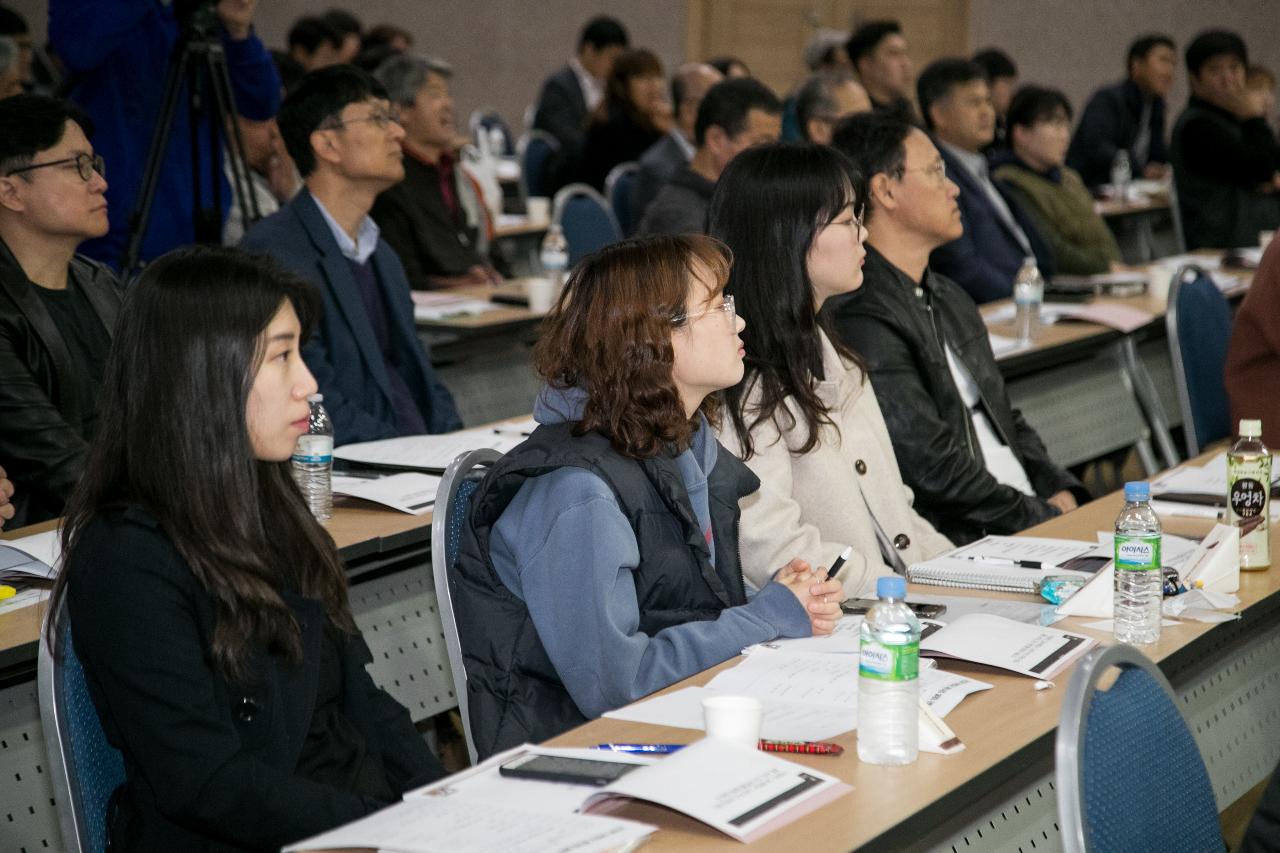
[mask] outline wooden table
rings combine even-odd
[[[451,334],[457,336],[470,336],[480,333],[500,333],[519,328],[532,328],[545,316],[545,312],[534,312],[525,305],[501,303],[493,303],[498,307],[476,314],[460,314],[438,318],[415,318],[415,325],[420,330],[433,333]],[[447,294],[471,300],[491,302],[494,296],[500,293],[518,297],[524,288],[523,279],[512,279],[497,287],[489,285],[466,286],[448,289]]]
[[[1128,200],[1111,198],[1094,201],[1094,209],[1097,214],[1105,218],[1110,218],[1170,210],[1169,195],[1159,194],[1158,195],[1144,196],[1138,200]]]

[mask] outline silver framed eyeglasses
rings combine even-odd
[[[11,170],[6,173],[6,177],[49,167],[62,166],[73,163],[81,179],[86,182],[90,181],[95,173],[105,178],[105,162],[103,156],[99,154],[92,155],[85,153],[79,153],[73,157],[65,158],[44,163],[34,164]]]
[[[321,129],[340,129],[354,123],[369,122],[379,129],[387,129],[392,122],[399,124],[398,115],[388,108],[379,108],[374,110],[367,116],[345,119],[335,119],[324,123]]]
[[[672,325],[679,326],[687,324],[709,315],[720,313],[731,324],[736,318],[736,306],[734,296],[726,293],[723,304],[696,314],[680,314],[672,319]]]

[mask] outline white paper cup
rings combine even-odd
[[[550,215],[550,199],[547,197],[531,196],[526,198],[526,212],[530,222],[538,223],[543,222],[548,220]]]
[[[704,699],[702,703],[707,737],[739,744],[750,749],[756,749],[759,742],[762,717],[762,703],[756,698],[740,696],[715,696]]]
[[[1156,263],[1149,266],[1148,271],[1148,296],[1163,302],[1167,302],[1171,283],[1177,271],[1177,267],[1170,264]]]
[[[537,313],[545,313],[550,310],[556,296],[554,282],[549,278],[543,277],[527,278],[526,290],[527,288],[528,306],[531,311]]]
[[[1259,232],[1258,241],[1259,248],[1265,250],[1269,245],[1277,232],[1273,230],[1264,230]]]

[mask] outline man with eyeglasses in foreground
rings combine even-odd
[[[273,256],[284,268],[316,284],[322,296],[325,308],[302,354],[317,381],[340,444],[416,434],[448,432],[462,427],[452,396],[431,367],[428,350],[416,335],[409,281],[395,251],[382,238],[369,213],[379,193],[404,179],[401,143],[406,133],[396,120],[383,86],[368,73],[344,64],[308,73],[285,99],[277,120],[282,136],[306,186],[281,210],[250,228],[240,247]]]
[[[0,458],[14,487],[7,488],[0,473],[0,493],[14,490],[12,528],[56,517],[79,478],[94,430],[96,403],[121,297],[117,279],[110,269],[77,253],[80,243],[107,233],[108,221],[103,162],[90,145],[88,120],[68,104],[43,96],[19,95],[0,101]]]
[[[864,218],[868,233],[863,285],[859,290],[829,299],[825,309],[842,341],[863,357],[886,422],[904,482],[915,492],[915,509],[951,540],[961,545],[987,534],[1012,534],[1074,507],[1089,495],[1075,476],[1054,464],[1036,432],[1012,406],[976,304],[955,282],[929,268],[930,255],[936,247],[958,239],[963,231],[956,184],[948,179],[944,160],[927,135],[898,117],[863,113],[839,124],[832,145],[851,158],[863,178],[856,197],[868,200]]]

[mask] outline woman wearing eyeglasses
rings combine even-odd
[[[839,584],[813,574],[804,562],[779,560],[777,578],[749,598],[741,573],[739,500],[760,486],[752,472],[718,444],[707,423],[717,392],[742,379],[741,324],[723,293],[730,260],[722,245],[701,235],[624,241],[587,258],[577,267],[546,323],[535,353],[537,368],[547,384],[535,407],[538,429],[494,466],[472,500],[455,570],[453,600],[468,678],[469,712],[473,739],[481,757],[526,741],[539,741],[728,659],[754,643],[831,631],[838,613]]]
[[[838,575],[847,596],[872,594],[876,578],[946,550],[952,544],[912,509],[910,491],[904,486],[881,411],[858,356],[839,343],[817,311],[829,297],[857,290],[862,283],[865,231],[858,215],[849,160],[824,145],[771,145],[751,149],[735,157],[719,180],[709,212],[710,232],[734,252],[734,264],[726,288],[745,322],[745,379],[724,392],[726,412],[718,428],[719,440],[759,477],[762,488],[742,500],[742,546],[744,575],[754,584],[767,584],[782,553],[815,565],[828,565],[848,547],[853,552]]]

